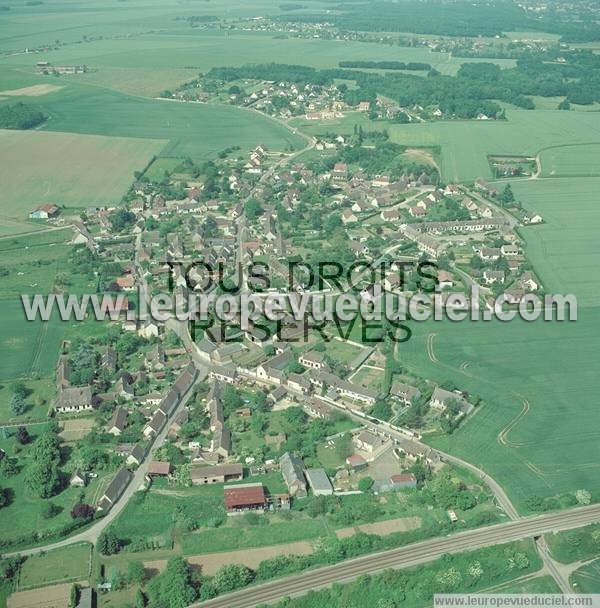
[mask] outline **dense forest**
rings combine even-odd
[[[12,105],[0,106],[0,128],[7,129],[31,129],[43,123],[47,117],[40,111],[30,106],[21,103],[17,103]]]
[[[549,5],[544,13],[530,13],[510,0],[500,0],[494,3],[482,2],[412,2],[405,0],[386,2],[373,0],[364,2],[348,2],[337,5],[335,14],[309,13],[281,16],[280,20],[308,23],[328,22],[341,29],[380,32],[413,32],[419,34],[474,37],[481,36],[495,36],[511,31],[543,31],[561,35],[566,42],[582,42],[600,40],[600,27],[597,14],[587,3],[574,1],[568,12],[558,5]]]
[[[248,65],[237,68],[212,68],[206,78],[228,82],[240,79],[283,81],[324,86],[333,84],[336,79],[355,80],[358,87],[344,91],[345,102],[355,106],[359,101],[373,101],[378,94],[393,98],[400,106],[409,107],[415,105],[439,107],[445,115],[460,118],[473,118],[481,113],[498,118],[502,117],[501,108],[497,101],[507,102],[525,109],[534,109],[534,103],[529,96],[564,97],[571,103],[590,104],[600,101],[600,56],[588,50],[565,50],[559,60],[551,60],[543,54],[518,60],[516,68],[502,70],[498,65],[486,62],[463,64],[456,76],[446,76],[430,69],[426,77],[398,72],[390,72],[382,74],[341,68],[318,70],[309,66],[277,64]]]

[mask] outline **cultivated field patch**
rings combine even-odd
[[[307,555],[313,553],[313,547],[309,542],[301,541],[280,545],[267,546],[259,548],[188,556],[186,560],[201,571],[203,575],[212,576],[221,566],[231,564],[242,564],[255,570],[262,561],[285,555]],[[147,570],[162,571],[166,566],[166,560],[144,561],[144,566]]]
[[[479,177],[492,178],[488,155],[508,155],[531,156],[550,146],[571,145],[600,142],[600,114],[592,112],[570,112],[539,110],[530,111],[520,110],[507,110],[507,121],[445,121],[425,123],[397,124],[369,122],[367,116],[350,113],[345,118],[321,124],[294,118],[293,123],[307,133],[323,135],[326,131],[332,131],[351,134],[355,124],[361,124],[365,130],[386,129],[394,142],[411,147],[423,148],[440,146],[439,168],[445,181],[469,181]]]
[[[0,96],[15,97],[23,96],[26,97],[38,97],[61,90],[64,87],[51,84],[40,84],[38,85],[33,85],[17,89],[7,90],[0,91]]]
[[[71,442],[79,440],[85,437],[92,429],[95,423],[94,419],[90,418],[79,418],[77,419],[66,420],[61,423],[61,429],[59,435],[64,442]]]
[[[134,171],[143,168],[152,156],[162,149],[164,142],[150,139],[131,139],[36,131],[14,131],[0,130],[0,143],[3,161],[0,165],[0,182],[4,186],[0,213],[19,218],[27,217],[32,209],[43,203],[52,203],[59,206],[78,207],[106,204],[117,204],[132,182]]]
[[[405,532],[417,529],[421,527],[422,521],[420,517],[403,517],[389,520],[366,524],[362,524],[354,527],[347,527],[336,530],[335,533],[338,538],[345,538],[352,536],[358,532],[383,536],[399,532]]]
[[[65,584],[53,585],[31,590],[13,593],[7,600],[7,608],[67,608],[69,604],[70,593],[72,584],[66,583]]]

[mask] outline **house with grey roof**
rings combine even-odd
[[[132,473],[125,468],[121,468],[114,477],[97,504],[97,509],[101,511],[108,511],[117,501],[123,493],[128,485],[132,477]]]
[[[146,452],[145,448],[140,444],[136,444],[131,450],[126,459],[126,465],[139,465],[143,460],[145,456]]]
[[[291,453],[287,452],[281,456],[279,461],[282,474],[290,495],[298,498],[307,496],[307,485],[302,461]]]
[[[390,391],[390,395],[404,403],[406,405],[410,405],[414,399],[418,399],[420,397],[421,393],[419,389],[410,385],[398,382],[394,382],[392,386]]]
[[[118,407],[114,412],[112,417],[106,428],[106,432],[115,436],[119,436],[125,428],[128,412],[123,407]]]
[[[162,429],[167,419],[167,417],[164,412],[159,408],[155,413],[150,421],[145,426],[143,431],[143,435],[147,438],[157,435]]]
[[[56,399],[54,409],[59,413],[64,413],[88,411],[93,409],[92,402],[92,392],[89,386],[83,387],[68,387],[60,390]]]

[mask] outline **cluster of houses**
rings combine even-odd
[[[104,428],[105,432],[117,438],[124,433],[128,425],[128,419],[133,409],[143,413],[147,421],[140,434],[138,442],[133,444],[117,444],[115,452],[124,458],[124,466],[117,473],[96,504],[98,510],[108,510],[121,495],[131,479],[131,474],[126,467],[137,466],[142,463],[154,438],[164,430],[169,419],[175,425],[182,424],[181,416],[186,410],[176,413],[177,408],[192,387],[197,377],[197,371],[193,363],[188,362],[180,370],[178,377],[166,393],[150,393],[136,394],[136,381],[150,373],[152,368],[147,361],[148,371],[141,370],[134,375],[124,372],[119,373],[109,392],[101,393],[93,391],[94,385],[75,386],[71,384],[72,364],[68,355],[60,354],[56,369],[56,383],[57,393],[53,406],[54,412],[59,415],[75,415],[90,412],[100,407],[112,407],[112,415]],[[114,377],[118,369],[117,354],[110,346],[102,349],[99,354],[100,368]],[[148,354],[148,361],[154,361],[158,357],[158,366],[165,365],[164,352],[158,343]],[[71,485],[78,486],[87,484],[87,471],[76,470],[71,478]],[[153,475],[158,471],[149,470],[149,474]],[[172,349],[179,354],[181,349]],[[162,468],[158,465],[157,470]]]
[[[374,405],[379,395],[377,390],[358,385],[337,376],[329,370],[322,353],[314,351],[308,351],[297,357],[290,348],[280,347],[281,351],[273,357],[258,365],[255,371],[246,370],[246,374],[253,376],[259,381],[275,386],[282,387],[294,394],[307,397],[313,394],[324,395],[324,399],[334,402],[345,400],[367,406]],[[305,373],[285,373],[285,368],[291,363],[296,360],[302,365],[309,369]]]

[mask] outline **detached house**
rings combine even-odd
[[[464,398],[462,394],[448,391],[437,386],[432,395],[430,402],[430,406],[440,411],[445,411],[450,403],[454,401],[458,404],[460,413],[467,414],[473,410],[473,405],[467,402]]]
[[[299,356],[299,363],[305,367],[318,370],[322,369],[327,366],[325,362],[325,357],[324,353],[317,351],[310,351]]]
[[[109,423],[106,428],[107,433],[111,434],[115,436],[120,436],[124,429],[125,429],[128,412],[124,408],[118,407],[115,411]]]
[[[107,488],[97,505],[97,510],[102,511],[108,511],[116,503],[127,487],[133,475],[127,469],[122,468],[117,473]]]

